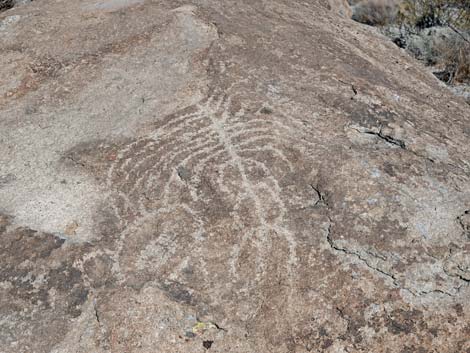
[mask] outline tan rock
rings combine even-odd
[[[320,0],[162,1],[89,0],[71,1],[40,0],[3,12],[0,16],[0,254],[0,353],[139,352],[466,352],[469,348],[469,301],[470,108],[404,52],[371,29],[340,17]],[[78,225],[70,237],[61,235],[71,219]]]
[[[350,5],[349,5],[347,0],[328,0],[331,8],[334,12],[345,18],[351,18],[352,14],[352,11]]]

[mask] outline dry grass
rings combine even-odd
[[[419,32],[424,29],[437,26],[446,27],[454,31],[455,35],[445,40],[438,43],[432,50],[435,54],[435,63],[444,70],[438,74],[438,77],[449,84],[470,82],[470,0],[402,0],[398,21],[410,30]]]
[[[441,71],[435,75],[448,84],[465,83],[470,83],[470,0],[348,0],[353,9],[353,19],[364,24],[383,27],[400,27],[400,31],[404,31],[404,35],[400,39],[399,45],[407,49],[430,65],[436,65]],[[429,28],[446,28],[455,35],[446,36],[445,40],[434,35],[436,39],[428,39],[431,32],[425,30]],[[412,42],[418,38],[422,37],[422,43],[429,46],[415,52]]]
[[[455,39],[444,42],[435,49],[439,53],[438,60],[438,64],[443,70],[440,78],[450,84],[461,83],[470,83],[470,43],[463,41],[465,40]]]
[[[419,29],[429,28],[435,26],[453,26],[463,30],[470,29],[470,0],[401,0],[400,9],[400,22],[405,25]]]
[[[397,16],[398,12],[398,5],[396,0],[363,0],[354,5],[353,10],[353,15],[352,17],[355,21],[373,26],[384,26],[394,22]]]

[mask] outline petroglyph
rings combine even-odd
[[[0,339],[0,352],[62,353],[95,352],[299,352],[464,352],[468,350],[469,241],[468,106],[455,98],[400,51],[364,27],[337,16],[339,2],[325,0],[299,1],[195,1],[87,0],[72,3],[44,0],[8,10],[3,16],[21,16],[0,38],[2,52],[0,112]]]
[[[122,230],[114,250],[115,274],[125,283],[130,273],[138,278],[138,271],[152,271],[152,277],[165,273],[171,278],[178,278],[189,268],[197,272],[201,279],[208,281],[213,274],[208,269],[206,251],[213,237],[218,237],[219,227],[227,229],[224,235],[224,248],[216,250],[226,254],[217,271],[229,273],[232,281],[247,280],[247,287],[254,287],[264,281],[267,269],[266,263],[272,248],[283,242],[288,249],[284,265],[290,281],[296,282],[297,246],[294,232],[288,228],[287,211],[279,181],[294,170],[292,164],[284,153],[282,145],[292,145],[296,140],[288,120],[271,112],[268,117],[261,110],[249,114],[241,107],[234,111],[229,94],[217,94],[161,120],[152,132],[138,139],[112,146],[102,144],[78,153],[77,166],[92,167],[86,154],[91,151],[103,157],[107,168],[97,167],[94,163],[92,169],[105,175],[104,182],[111,191],[108,204],[119,224],[117,228]],[[267,163],[274,158],[279,162],[274,169]],[[129,249],[135,250],[139,247],[137,258],[129,253]],[[248,263],[240,258],[249,256]]]

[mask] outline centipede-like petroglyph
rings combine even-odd
[[[260,105],[257,111],[247,111],[242,104],[233,104],[231,97],[226,94],[218,94],[161,120],[151,132],[137,139],[111,147],[102,147],[107,163],[104,179],[110,194],[108,203],[120,230],[112,249],[115,275],[124,282],[131,278],[150,278],[161,277],[181,280],[186,275],[206,284],[243,281],[245,287],[254,288],[265,280],[268,260],[273,251],[282,251],[281,265],[290,281],[295,281],[298,259],[296,235],[289,225],[288,204],[292,196],[282,190],[287,180],[297,172],[292,152],[300,142],[295,134],[301,124]]]

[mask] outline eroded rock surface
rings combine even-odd
[[[158,1],[142,0],[64,1],[40,0],[5,11],[0,17],[0,352],[469,352],[470,318],[470,110],[464,101],[452,95],[431,75],[399,49],[365,27],[339,16],[333,1]]]

